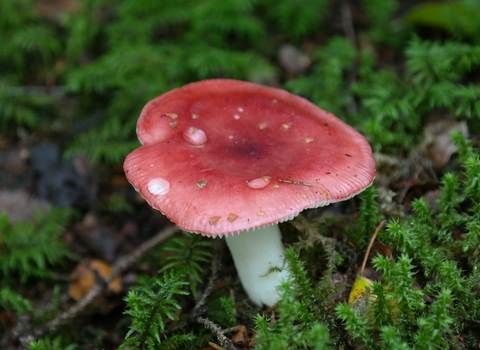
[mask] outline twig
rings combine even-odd
[[[386,222],[386,220],[384,219],[378,224],[376,229],[373,235],[372,236],[366,251],[360,270],[359,275],[362,275],[364,271],[369,254],[375,240],[379,232]]]
[[[200,317],[198,317],[197,320],[200,324],[202,324],[213,333],[215,334],[218,340],[222,346],[223,347],[228,350],[236,350],[236,348],[230,339],[227,338],[223,333],[222,329],[217,325],[208,319]]]
[[[352,47],[357,48],[357,44],[355,31],[353,23],[351,7],[347,4],[344,4],[341,9],[341,18],[343,30],[346,36],[350,42],[352,46]]]
[[[158,233],[153,237],[142,244],[134,251],[131,253],[126,255],[115,262],[112,267],[113,268],[112,275],[108,278],[107,284],[112,280],[121,272],[133,263],[148,251],[172,236],[180,230],[177,226],[169,226]]]
[[[224,333],[227,333],[239,331],[239,330],[243,328],[241,327],[246,327],[243,325],[238,325],[224,329],[222,329],[223,334]]]
[[[211,268],[211,272],[208,283],[199,299],[197,301],[194,307],[191,312],[192,317],[196,317],[199,310],[205,303],[207,298],[211,293],[214,287],[218,272],[218,259],[219,261],[218,252],[218,247],[220,240],[215,241],[214,254],[212,261]]]
[[[135,262],[140,257],[148,251],[167,239],[179,231],[179,228],[175,226],[171,226],[162,230],[153,237],[139,246],[136,250],[131,253],[126,255],[115,262],[112,267],[112,274],[107,279],[100,282],[96,282],[88,294],[67,310],[47,323],[44,327],[35,331],[36,339],[46,333],[54,331],[75,317],[94,299],[103,292],[103,286],[105,286],[109,283],[129,266]],[[19,337],[21,342],[23,337]]]
[[[292,180],[286,179],[278,179],[278,181],[282,183],[286,183],[290,184],[306,186],[311,187],[315,187],[313,186],[315,185],[311,184],[301,181]]]
[[[46,332],[50,332],[55,330],[59,327],[64,324],[69,320],[72,319],[82,311],[85,307],[89,305],[92,300],[100,294],[103,288],[101,284],[95,283],[87,295],[80,300],[74,305],[57,317],[50,321],[45,325],[45,330],[41,332],[42,333],[37,335],[39,336]]]
[[[352,11],[351,6],[346,2],[341,9],[341,19],[343,30],[352,47],[358,51],[358,46],[352,15]],[[350,87],[355,83],[358,69],[358,58],[357,56],[354,66],[349,71],[347,80]],[[354,97],[352,93],[349,93],[349,97],[351,102],[347,104],[347,111],[353,114],[357,112],[358,108]]]
[[[194,322],[195,318],[199,316],[201,307],[205,304],[206,300],[213,290],[214,288],[219,266],[218,262],[220,258],[218,253],[221,240],[216,240],[214,247],[214,254],[211,266],[211,272],[208,283],[204,290],[202,294],[197,300],[193,308],[190,313],[188,318],[180,322],[173,327],[167,330],[167,334],[172,334],[176,332],[180,329],[184,327],[190,322]]]

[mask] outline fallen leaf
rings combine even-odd
[[[105,281],[108,279],[112,272],[111,266],[107,263],[98,259],[87,259],[78,264],[70,276],[71,282],[68,293],[71,298],[78,301],[88,294],[95,283],[95,275],[97,274]],[[108,284],[108,289],[115,293],[120,293],[123,289],[121,278],[117,276]]]
[[[231,337],[232,342],[238,345],[243,346],[248,346],[251,340],[248,334],[248,330],[247,330],[246,326],[242,325],[236,330],[236,333]]]
[[[214,349],[217,350],[222,350],[224,349],[220,346],[212,342],[207,343]]]
[[[453,141],[451,136],[452,132],[460,132],[464,137],[468,137],[468,127],[465,121],[459,121],[445,119],[429,123],[425,126],[424,139],[429,141],[428,151],[428,155],[432,160],[434,170],[440,170],[450,159],[453,154],[457,152],[457,147]]]
[[[360,275],[358,275],[354,282],[353,286],[348,299],[348,304],[353,305],[355,309],[355,307],[366,307],[369,301],[377,297],[371,293],[373,284],[372,280],[369,279]]]

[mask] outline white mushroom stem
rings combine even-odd
[[[285,264],[284,247],[281,238],[281,234],[278,225],[271,225],[258,228],[251,232],[244,231],[226,236],[226,241],[231,253],[242,285],[252,301],[259,306],[265,305],[270,307],[277,303],[280,297],[277,289],[283,280],[287,278],[287,273]]]

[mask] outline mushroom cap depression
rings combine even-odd
[[[128,155],[124,164],[125,176],[153,208],[157,209],[184,230],[212,236],[218,236],[289,220],[306,208],[314,208],[350,198],[362,191],[371,184],[375,176],[375,164],[370,146],[362,135],[330,113],[319,108],[305,99],[282,90],[246,82],[218,79],[192,83],[166,93],[148,102],[142,111],[137,126],[137,133],[142,146]]]

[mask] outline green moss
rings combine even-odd
[[[438,116],[467,121],[473,141],[478,139],[480,112],[480,89],[477,82],[480,63],[478,24],[472,23],[472,14],[479,4],[472,0],[413,6],[397,0],[365,0],[345,3],[343,7],[333,0],[294,1],[248,0],[83,1],[79,9],[50,18],[39,11],[34,0],[0,0],[2,48],[0,52],[0,141],[25,144],[42,137],[64,140],[68,154],[80,152],[117,173],[126,154],[139,145],[135,132],[136,120],[145,102],[161,93],[193,81],[210,78],[235,78],[283,87],[310,100],[363,132],[375,150],[392,157],[407,155],[422,139],[422,126]],[[256,331],[256,348],[322,349],[344,347],[382,349],[465,348],[478,344],[475,323],[480,316],[478,271],[480,262],[480,156],[474,144],[455,133],[458,155],[445,174],[438,173],[440,190],[435,204],[420,196],[413,198],[401,217],[389,217],[381,209],[373,185],[354,201],[360,206],[340,219],[334,210],[320,219],[299,219],[291,225],[304,233],[300,239],[287,237],[293,248],[286,251],[292,278],[280,287],[283,296],[275,315],[259,315],[246,301],[231,299],[230,288],[218,288],[200,311],[222,327],[244,324]],[[161,259],[146,262],[152,270],[163,269],[159,278],[150,278],[127,295],[127,313],[120,323],[132,323],[124,347],[202,348],[215,337],[190,319],[188,313],[202,292],[209,267],[211,246],[199,237],[181,236],[165,244]],[[46,307],[25,290],[34,283],[54,291],[52,277],[62,273],[61,260],[70,254],[61,235],[72,215],[56,209],[28,223],[11,223],[5,215],[0,216],[0,304],[3,310],[32,318],[33,323],[43,323],[63,306],[56,288]],[[361,312],[342,302],[349,286],[334,283],[333,273],[350,278],[373,231],[385,215],[388,222],[379,237],[394,252],[391,258],[375,256],[373,269],[383,277],[371,285],[376,298],[367,312]],[[279,47],[292,43],[310,57],[311,65],[305,73],[292,75],[282,72],[276,61]],[[67,331],[55,332],[30,345],[32,349],[64,348],[83,341]],[[124,201],[127,196],[111,193],[109,202],[98,207],[111,214],[129,212],[134,206]],[[179,306],[183,307],[179,329],[166,322],[165,317],[174,318]],[[378,186],[384,186],[389,169],[383,169]],[[433,34],[414,26],[442,29]],[[241,288],[231,287],[239,295]]]
[[[53,208],[46,213],[38,212],[34,221],[28,222],[17,222],[11,223],[6,214],[0,215],[0,264],[3,283],[12,279],[18,279],[22,282],[25,282],[31,278],[47,278],[51,276],[51,269],[53,265],[61,263],[68,255],[68,250],[61,237],[66,226],[72,215],[72,211],[67,209]]]

